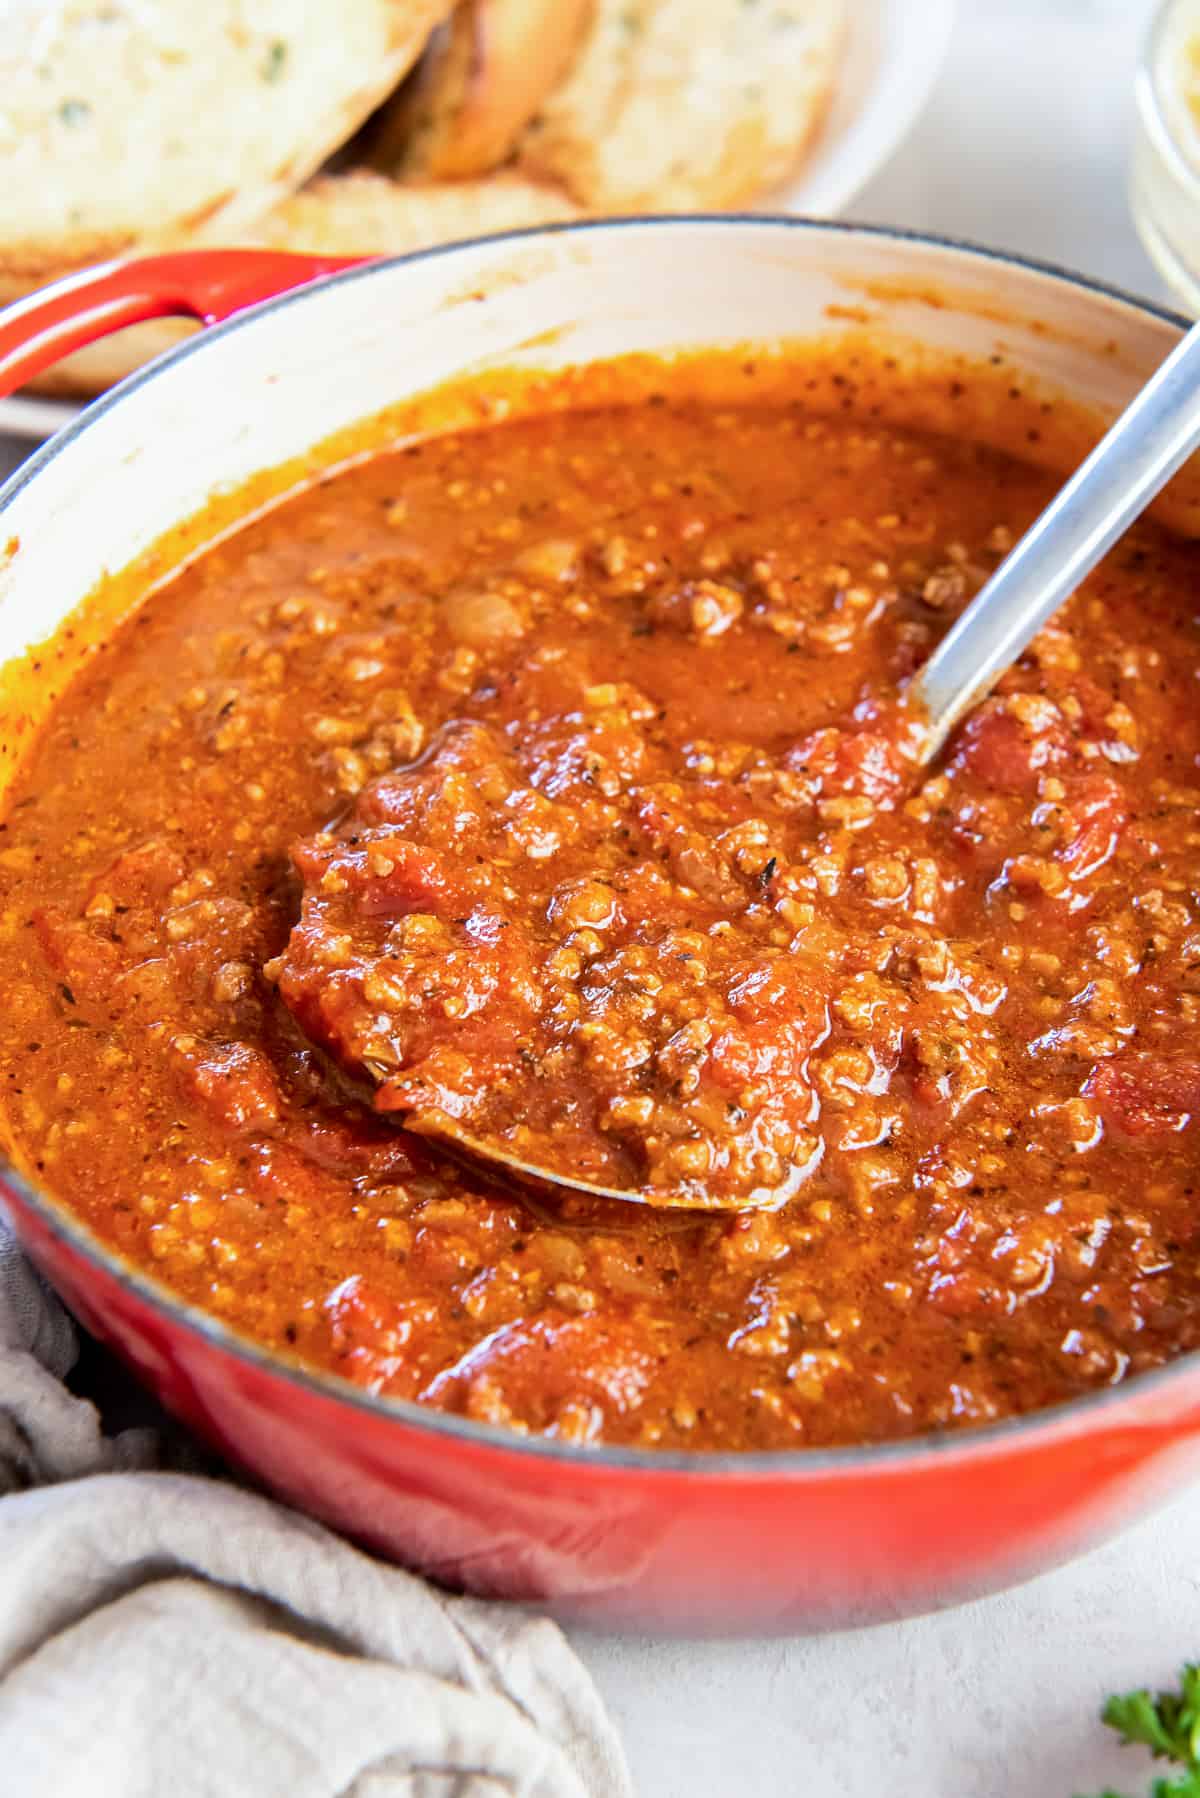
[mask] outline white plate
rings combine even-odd
[[[926,105],[944,61],[956,12],[956,0],[850,0],[850,33],[835,95],[824,129],[799,178],[780,199],[786,209],[818,217],[835,217],[897,150]]]
[[[898,148],[926,104],[945,57],[956,8],[956,0],[851,0],[849,40],[829,117],[799,179],[780,195],[777,204],[783,209],[817,217],[835,217]],[[23,396],[0,401],[0,434],[31,441],[41,441],[76,416],[82,407],[70,402]]]

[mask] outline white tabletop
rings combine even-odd
[[[1171,1680],[1181,1660],[1200,1655],[1200,1492],[1072,1566],[1000,1597],[915,1622],[811,1640],[663,1643],[573,1634],[622,1725],[641,1798],[994,1798],[1068,1798],[1106,1786],[1141,1794],[1149,1785],[1147,1758],[1118,1748],[1095,1714],[1108,1691]],[[1125,196],[1132,77],[1148,0],[960,0],[961,15],[944,74],[926,116],[895,160],[851,209],[857,218],[943,232],[1041,256],[1161,298],[1162,288],[1131,227]]]

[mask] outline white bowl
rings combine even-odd
[[[925,108],[946,56],[957,7],[956,0],[850,0],[849,36],[833,102],[823,130],[800,175],[778,198],[782,208],[812,217],[833,217],[843,210],[897,150]]]

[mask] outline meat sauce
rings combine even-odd
[[[283,502],[147,597],[58,700],[10,791],[0,839],[0,1071],[15,1158],[120,1252],[237,1329],[373,1390],[564,1440],[735,1451],[878,1440],[1007,1416],[1124,1379],[1200,1342],[1200,898],[1198,550],[1146,522],[1135,529],[924,773],[912,763],[902,687],[1054,488],[1052,477],[997,449],[775,402],[715,407],[667,382],[661,403],[568,409],[380,453]],[[419,1129],[446,1112],[524,1155],[714,1210],[656,1210],[507,1190],[447,1159]]]

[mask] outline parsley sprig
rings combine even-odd
[[[1149,1749],[1154,1758],[1177,1764],[1183,1771],[1156,1779],[1148,1798],[1200,1798],[1200,1663],[1186,1663],[1181,1671],[1179,1689],[1151,1694],[1145,1689],[1110,1697],[1101,1711],[1103,1722],[1119,1734],[1124,1745],[1140,1745]],[[1108,1789],[1099,1798],[1121,1798],[1120,1794]]]

